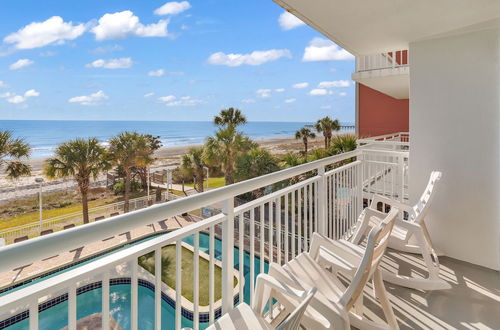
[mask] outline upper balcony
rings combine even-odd
[[[375,193],[405,203],[408,198],[408,173],[409,151],[402,147],[410,138],[405,132],[360,142],[364,146],[354,151],[322,159],[228,186],[164,203],[0,248],[0,328],[75,328],[91,325],[108,329],[118,326],[128,329],[180,329],[184,327],[203,329],[241,302],[253,303],[256,275],[267,271],[270,263],[285,264],[298,255],[309,250],[313,233],[318,232],[332,239],[347,238],[352,234],[359,214]],[[499,323],[497,309],[499,299],[498,273],[449,258],[443,257],[438,275],[452,287],[444,291],[419,291],[388,284],[389,299],[401,328],[495,328]],[[426,277],[422,259],[411,253],[397,253],[391,249],[384,257],[381,267],[406,275]],[[355,309],[375,321],[384,317],[369,285],[363,294],[368,304],[365,310]],[[283,319],[282,309],[270,300],[266,318],[276,323]],[[193,217],[188,221],[181,215],[208,208],[215,214],[204,219]],[[253,191],[265,192],[257,198],[236,199]],[[118,244],[111,248],[106,244],[114,240]],[[223,205],[221,210],[213,205]],[[471,300],[476,308],[470,308]],[[396,147],[387,147],[392,142]]]
[[[398,50],[370,55],[356,56],[356,71],[352,75],[353,80],[397,99],[405,99],[409,97],[409,76],[410,72],[409,61],[409,54],[408,50]]]

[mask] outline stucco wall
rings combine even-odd
[[[406,132],[409,128],[409,99],[398,100],[362,84],[358,84],[358,133],[360,137],[367,137],[386,134],[403,131]]]
[[[443,171],[443,176],[437,197],[426,222],[435,246],[446,255],[490,268],[500,270],[500,129],[500,28],[411,43],[410,47],[410,64],[411,68],[410,83],[410,132],[411,136],[410,183],[410,197],[414,201],[422,191],[431,171],[435,169]]]

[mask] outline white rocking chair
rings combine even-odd
[[[317,287],[318,291],[312,300],[304,315],[302,322],[307,329],[339,329],[346,330],[353,326],[360,329],[399,329],[398,324],[387,296],[380,271],[378,266],[387,246],[390,233],[393,227],[398,211],[395,207],[379,225],[373,228],[369,235],[367,244],[363,257],[351,282],[347,288],[340,282],[338,278],[317,261],[318,256],[324,242],[330,240],[317,233],[313,234],[310,252],[300,254],[282,267],[274,262],[270,265],[269,274],[283,282],[302,289]],[[376,294],[381,304],[387,323],[378,323],[364,317],[363,291],[369,279],[372,279]],[[282,303],[286,308],[288,303]],[[286,298],[281,300],[286,302]]]
[[[380,202],[384,211],[386,206],[395,207],[401,211],[401,216],[396,222],[390,238],[388,247],[400,251],[422,255],[425,264],[429,274],[427,278],[417,278],[399,275],[383,269],[383,278],[387,281],[402,286],[416,289],[429,290],[450,289],[451,285],[439,277],[439,262],[438,257],[433,248],[431,240],[424,220],[428,212],[436,191],[436,186],[441,178],[441,172],[433,171],[426,188],[416,205],[412,207],[397,201],[378,195],[374,195],[370,206],[363,211],[358,220],[355,232],[352,236],[349,241],[355,245],[359,245],[365,235],[371,228],[377,224],[377,219],[382,217],[380,211],[376,211]],[[342,241],[340,243],[345,244],[345,248],[356,250],[356,247]],[[403,220],[403,212],[407,212],[408,220]],[[349,272],[353,273],[352,268]]]
[[[240,304],[228,313],[224,315],[206,330],[224,329],[225,330],[251,330],[268,329],[291,330],[299,330],[302,317],[308,305],[316,292],[316,288],[311,288],[306,291],[296,290],[266,274],[260,274],[256,279],[255,299],[252,307],[245,303]],[[262,316],[267,303],[271,298],[282,297],[285,296],[298,301],[298,304],[290,309],[290,314],[280,323],[276,327],[271,324]]]

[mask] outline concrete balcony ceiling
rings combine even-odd
[[[409,75],[410,69],[409,66],[394,68],[387,68],[365,71],[352,73],[352,79],[357,82],[397,99],[405,99],[409,98]]]
[[[449,35],[459,32],[475,31],[500,25],[500,0],[442,0],[438,1],[428,0],[411,1],[407,0],[380,0],[376,1],[360,0],[343,1],[339,0],[272,0],[339,45],[355,55],[364,55],[400,49],[408,49],[408,43],[442,35]]]

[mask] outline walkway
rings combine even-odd
[[[195,222],[196,217],[190,215],[185,217],[178,216],[146,226],[140,227],[128,232],[122,233],[101,241],[93,242],[74,250],[66,252],[60,254],[16,269],[11,271],[0,274],[0,289],[10,286],[17,282],[24,281],[36,277],[53,269],[59,268],[69,264],[83,260],[91,256],[99,254],[108,250],[134,241],[140,238],[149,236],[153,234],[178,229]]]

